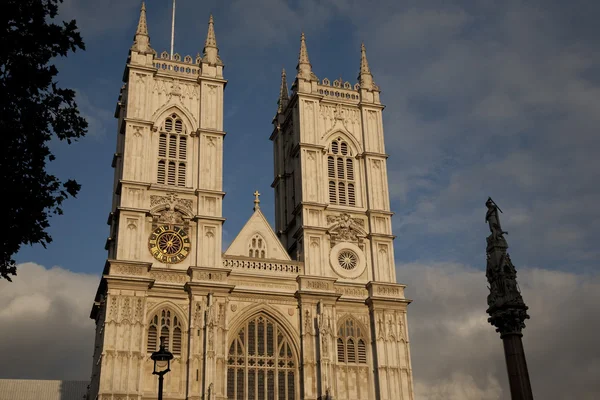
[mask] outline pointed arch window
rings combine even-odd
[[[267,258],[267,246],[265,241],[263,237],[259,234],[255,234],[251,239],[248,244],[249,251],[248,252],[249,257],[258,258]]]
[[[165,336],[165,347],[176,356],[180,356],[182,351],[182,327],[181,322],[177,316],[169,309],[163,309],[155,314],[150,321],[147,333],[147,352],[151,353],[157,350],[160,343],[159,336]]]
[[[347,142],[343,141],[340,136],[331,142],[327,159],[329,198],[330,204],[344,205],[349,206],[356,206],[355,180],[354,165],[354,160],[352,152]]]
[[[286,400],[296,400],[298,368],[298,362],[289,339],[284,331],[278,323],[266,315],[262,313],[247,321],[238,332],[229,348],[227,365],[227,398],[237,400],[255,399]]]
[[[164,120],[159,137],[157,173],[157,183],[182,187],[186,186],[187,149],[188,141],[183,123],[180,117],[176,114],[172,114]]]
[[[348,318],[339,323],[337,343],[337,353],[338,363],[353,364],[367,364],[367,350],[366,346],[367,340],[365,336],[365,333],[352,318]]]

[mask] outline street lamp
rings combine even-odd
[[[166,349],[164,343],[165,337],[161,335],[159,350],[152,353],[151,358],[154,362],[154,369],[153,374],[159,376],[158,400],[163,400],[163,380],[164,375],[170,371],[170,362],[173,358],[173,354]]]

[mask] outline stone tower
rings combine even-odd
[[[144,5],[130,52],[115,116],[118,120],[117,149],[113,161],[115,179],[107,260],[91,314],[96,323],[96,339],[89,399],[132,400],[155,398],[158,386],[150,356],[163,335],[168,349],[174,354],[170,372],[165,377],[164,399],[258,399],[291,400],[309,399],[412,400],[413,394],[406,312],[409,301],[404,296],[404,286],[395,283],[393,246],[379,90],[374,83],[362,46],[359,83],[319,81],[312,71],[303,35],[296,79],[290,97],[284,72],[272,137],[275,156],[276,232],[272,229],[261,211],[258,191],[250,218],[226,251],[222,252],[222,207],[223,91],[226,84],[211,16],[202,55],[193,57],[155,53],[150,44]]]

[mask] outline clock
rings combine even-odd
[[[151,234],[149,238],[149,249],[154,258],[164,263],[171,264],[175,264],[184,260],[188,255],[191,247],[189,238],[184,229],[176,226],[163,225],[156,228]]]

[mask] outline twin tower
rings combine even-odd
[[[112,209],[108,218],[107,259],[91,313],[97,325],[89,399],[113,400],[156,399],[157,381],[150,356],[162,338],[175,357],[165,378],[164,399],[190,399],[297,400],[302,399],[413,400],[413,388],[406,313],[409,302],[404,296],[404,286],[396,283],[387,171],[380,98],[362,45],[359,78],[356,84],[317,78],[310,64],[305,39],[302,35],[296,76],[289,92],[284,72],[271,137],[274,151],[275,231],[269,225],[260,208],[257,192],[253,214],[226,251],[222,252],[223,152],[223,94],[226,83],[211,16],[202,56],[193,57],[155,53],[150,44],[144,4],[129,55],[115,115],[118,120],[117,145],[112,164],[115,172]]]

